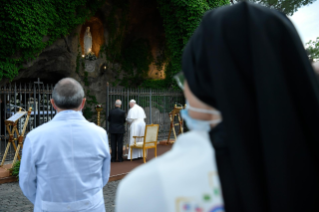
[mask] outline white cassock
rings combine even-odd
[[[217,172],[217,167],[214,160],[215,156],[214,150],[211,144],[208,133],[203,131],[190,131],[190,132],[180,135],[170,151],[159,157],[135,169],[126,177],[120,182],[116,195],[116,212],[130,212],[134,211],[143,212],[201,212],[225,212],[224,207],[219,179]]]
[[[19,178],[19,182],[21,189],[26,197],[34,204],[34,212],[68,211],[95,212],[105,212],[103,193],[103,188],[108,181],[110,173],[110,158],[107,134],[105,130],[88,121],[83,117],[82,113],[70,110],[60,112],[49,122],[40,126],[28,133],[24,143]]]
[[[143,108],[136,104],[129,110],[126,120],[130,123],[129,144],[130,146],[135,143],[134,142],[133,136],[144,136],[145,130],[145,123],[144,119],[146,118],[145,112]],[[143,157],[143,150],[141,149],[133,149],[132,158],[133,159]],[[127,159],[131,159],[130,154],[130,148],[129,150]],[[136,142],[143,141],[143,139],[136,139]]]

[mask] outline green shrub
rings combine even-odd
[[[12,172],[12,176],[18,177],[17,178],[19,181],[19,174],[20,164],[20,160],[16,161],[11,170]]]

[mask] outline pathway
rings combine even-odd
[[[23,194],[20,188],[18,183],[7,183],[5,184],[0,184],[0,212],[32,212],[33,210],[33,205]],[[109,182],[104,188],[103,190],[105,203],[106,212],[113,212],[115,208],[115,195],[117,187],[120,181],[112,181],[114,182]]]

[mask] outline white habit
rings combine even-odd
[[[82,113],[71,110],[66,110],[58,113],[51,121],[40,126],[33,130],[28,134],[24,143],[19,178],[19,182],[21,189],[26,197],[34,204],[34,212],[70,211],[75,212],[79,211],[84,212],[105,212],[103,193],[103,188],[108,181],[110,173],[110,156],[107,135],[105,130],[88,121],[83,117]]]
[[[224,207],[219,179],[217,172],[217,167],[214,160],[215,156],[214,150],[211,144],[208,133],[203,131],[190,131],[190,132],[180,135],[171,150],[165,154],[135,169],[126,177],[120,182],[116,195],[116,212],[179,212],[225,212]]]
[[[143,108],[136,104],[129,110],[126,120],[130,123],[129,144],[130,146],[135,143],[134,142],[133,136],[144,136],[145,130],[145,123],[144,119],[146,118],[145,112],[144,112]],[[139,149],[133,149],[132,158],[133,159],[143,157],[143,150]],[[129,148],[128,157],[126,158],[131,159],[130,154],[130,150]],[[136,142],[144,141],[142,139],[136,139]]]

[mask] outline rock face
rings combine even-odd
[[[101,47],[104,45],[108,45],[109,41],[110,22],[106,19],[110,16],[113,3],[109,0],[97,12],[92,18],[82,25],[77,26],[68,36],[62,37],[54,42],[51,46],[46,47],[35,60],[28,61],[23,65],[23,69],[19,71],[19,75],[12,82],[31,82],[36,81],[38,77],[45,84],[54,84],[59,80],[65,77],[71,77],[79,81],[85,89],[86,93],[89,91],[91,96],[95,96],[98,103],[102,103],[103,108],[105,106],[106,98],[107,82],[112,83],[115,79],[121,78],[122,73],[117,72],[121,68],[121,64],[117,64],[116,61],[108,61],[104,51]],[[152,49],[152,54],[157,55],[156,51],[161,48],[164,37],[164,30],[161,22],[161,18],[157,8],[156,0],[136,0],[134,1],[128,1],[130,5],[128,26],[126,26],[122,49],[125,51],[125,45],[140,38],[148,39]],[[92,50],[99,59],[89,62],[82,57],[83,53],[83,40],[84,32],[87,26],[90,26],[92,35]],[[114,20],[118,20],[118,13],[122,12],[120,7],[114,15]],[[91,72],[85,72],[85,66],[91,63]],[[5,80],[1,80],[0,86],[9,82]],[[94,105],[92,104],[87,106],[93,109]],[[154,65],[149,68],[154,72]],[[44,36],[43,41],[49,38]],[[120,23],[115,21],[115,25]]]

